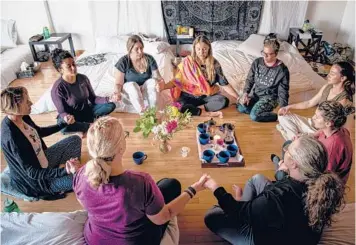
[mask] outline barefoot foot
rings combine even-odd
[[[240,201],[242,197],[243,193],[243,192],[242,188],[237,185],[233,185],[232,187],[234,194],[233,196],[236,201]]]

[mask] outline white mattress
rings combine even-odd
[[[240,41],[218,41],[212,43],[213,55],[220,63],[227,79],[234,89],[241,95],[248,72],[255,57],[246,54],[239,49]],[[325,80],[312,70],[310,66],[293,46],[286,42],[282,42],[278,58],[284,62],[289,69],[290,75],[290,102],[293,103],[297,102],[293,94],[306,91],[317,90],[325,84]],[[78,68],[78,72],[86,75],[90,80],[96,94],[100,96],[108,96],[112,94],[114,89],[114,72],[116,68],[114,66],[120,57],[126,54],[121,53],[109,53],[106,55],[107,61],[95,66],[83,66]],[[159,54],[152,54],[157,62],[161,74],[167,83],[173,77],[173,73],[171,61],[174,56],[170,50]],[[50,93],[50,87],[41,98],[32,107],[32,113],[37,114],[56,110],[51,98]],[[117,104],[117,111],[135,113],[135,110],[125,97],[122,103]],[[160,98],[160,104],[161,106],[171,101],[169,91],[164,91]],[[237,102],[232,98],[226,92],[222,91],[224,95],[228,96],[231,103]],[[85,52],[79,59],[94,53]]]
[[[16,72],[20,71],[20,67],[22,62],[25,62],[29,64],[33,63],[33,58],[30,50],[29,45],[18,45],[17,47],[8,49],[1,53],[1,89],[3,89],[7,87],[11,82],[17,78],[16,76]]]
[[[106,61],[94,66],[82,66],[78,67],[78,72],[86,75],[89,79],[96,95],[101,96],[111,96],[115,87],[114,73],[116,68],[114,66],[119,59],[121,57],[127,53],[109,53],[105,55]],[[159,54],[152,54],[158,65],[161,76],[168,82],[173,76],[172,66],[171,61],[174,57],[173,53],[170,50]],[[50,93],[51,89],[50,87],[45,93],[32,107],[32,114],[38,114],[50,111],[55,111],[56,109],[52,101]],[[118,112],[124,112],[137,113],[127,99],[124,99],[124,103],[118,103],[116,110]],[[160,101],[161,105],[170,101],[169,91],[164,91],[161,96]],[[90,52],[84,52],[78,59],[78,60],[87,56],[95,54]]]
[[[231,85],[241,96],[245,83],[245,81],[253,61],[256,57],[247,54],[239,50],[239,41],[223,41],[213,45],[213,56],[218,60],[222,67],[224,74]],[[286,42],[281,43],[281,50],[278,55],[278,58],[284,62],[288,68],[290,73],[290,102],[295,102],[293,95],[297,93],[321,88],[326,82],[323,78],[313,71],[310,66],[293,46]]]

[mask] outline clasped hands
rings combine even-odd
[[[65,165],[65,168],[68,174],[75,174],[77,170],[81,167],[81,164],[79,160],[77,159],[79,158],[71,158],[69,161],[68,159]]]

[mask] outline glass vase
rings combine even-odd
[[[161,140],[159,146],[160,151],[165,154],[166,153],[168,153],[171,149],[171,147],[168,141],[169,140]]]

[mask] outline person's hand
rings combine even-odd
[[[197,192],[201,191],[205,189],[205,186],[204,185],[207,180],[208,180],[209,176],[207,174],[203,174],[199,180],[190,186],[193,188],[195,188],[193,189]]]
[[[244,93],[242,97],[242,104],[244,104],[248,105],[250,101],[250,99],[247,93]]]
[[[163,79],[159,79],[161,80],[157,80],[156,85],[156,91],[159,92],[163,91],[164,89],[164,87],[165,83]]]
[[[69,125],[75,123],[75,119],[73,115],[67,114],[69,115],[67,115],[63,118],[65,122]]]
[[[80,161],[76,158],[72,158],[66,162],[66,170],[68,174],[75,174],[76,172],[80,167]]]
[[[294,141],[299,138],[303,136],[304,135],[306,134],[300,133],[296,134],[294,137],[293,135],[292,141]]]
[[[219,186],[216,181],[209,176],[208,175],[208,180],[205,182],[204,187],[210,189],[213,193]]]
[[[109,101],[110,102],[119,102],[121,99],[121,93],[119,92],[114,92],[114,94],[110,96]]]
[[[282,160],[278,163],[279,167],[278,170],[280,170],[287,171],[288,169],[284,162],[284,160]]]
[[[285,116],[288,112],[290,108],[288,107],[290,106],[284,106],[286,107],[281,107],[278,111],[278,115],[283,116]]]

